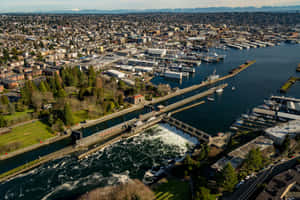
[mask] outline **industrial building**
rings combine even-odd
[[[182,72],[177,72],[169,71],[165,71],[164,75],[166,78],[179,79],[181,80],[182,78]]]
[[[282,144],[282,143],[287,135],[288,135],[292,138],[296,136],[296,135],[300,133],[300,120],[294,120],[286,123],[284,123],[274,127],[268,128],[265,131],[266,135],[272,139],[276,144]]]
[[[121,71],[113,70],[108,70],[106,73],[111,76],[114,77],[119,78],[120,79],[125,78],[125,73],[119,72]]]
[[[265,155],[268,154],[273,153],[274,146],[273,145],[273,140],[269,139],[264,136],[259,136],[251,141],[236,149],[231,152],[224,157],[223,157],[211,166],[214,169],[218,171],[222,170],[230,161],[231,164],[235,169],[241,166],[241,165],[248,154],[252,149],[259,149],[265,153]]]

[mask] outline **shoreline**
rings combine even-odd
[[[126,113],[133,112],[139,109],[144,108],[145,105],[155,104],[160,102],[174,97],[200,88],[206,86],[213,84],[218,82],[235,76],[255,63],[255,61],[251,61],[251,62],[247,64],[242,68],[238,68],[238,70],[233,73],[226,75],[215,80],[203,82],[201,84],[195,85],[182,89],[178,90],[175,92],[167,95],[163,97],[158,98],[151,101],[146,102],[145,104],[141,104],[130,107],[120,111],[100,118],[95,120],[89,121],[82,126],[81,125],[70,128],[73,130],[77,130],[83,127],[92,126],[93,124],[97,124],[106,121],[120,116]],[[33,166],[35,167],[29,167],[17,172],[4,177],[4,178],[0,179],[0,183],[1,182],[15,176],[19,174],[27,171],[53,159],[61,157],[67,154],[73,153],[81,149],[82,148],[75,148],[71,146],[67,146],[60,150],[46,155],[36,160],[42,160]],[[21,153],[16,154],[12,156],[10,156],[10,158],[20,154],[28,152],[29,151],[22,151],[20,150]],[[18,168],[18,167],[13,169],[6,172],[2,173],[3,174],[7,173]],[[57,138],[55,142],[60,140],[63,138]],[[32,149],[33,150],[41,146],[37,146]],[[24,165],[18,166],[20,167],[26,165],[25,163]],[[49,144],[53,143],[53,141],[48,143]],[[66,135],[65,137],[70,137]]]

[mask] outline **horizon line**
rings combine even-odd
[[[274,8],[284,8],[295,7],[299,7],[298,9],[300,10],[300,5],[291,5],[275,6],[269,5],[271,6],[233,6],[235,7],[229,6],[219,6],[201,7],[191,8],[187,7],[183,8],[146,8],[126,9],[89,9],[71,8],[53,9],[49,10],[45,9],[39,9],[28,11],[17,11],[1,10],[0,8],[0,14],[24,13],[29,13],[27,14],[34,13],[49,13],[53,12],[56,13],[58,12],[63,14],[63,12],[75,12],[73,13],[80,12],[88,11],[109,12],[117,12],[128,11],[129,14],[131,12],[158,11],[162,11],[167,10],[171,11],[178,10],[186,10],[207,9],[237,9],[242,8],[240,9],[250,8],[255,9]],[[123,12],[126,13],[128,13],[127,12]]]

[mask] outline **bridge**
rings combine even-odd
[[[200,142],[209,143],[210,141],[210,135],[209,135],[203,131],[202,131],[191,126],[187,124],[172,117],[168,116],[167,116],[163,118],[162,121],[171,125],[179,129],[192,136],[197,138]]]

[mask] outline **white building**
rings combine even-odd
[[[167,78],[180,79],[181,81],[182,77],[182,73],[180,72],[166,71],[164,74],[165,77]]]
[[[159,57],[164,57],[166,55],[167,51],[166,49],[148,49],[147,52],[150,56]]]
[[[121,70],[126,71],[134,72],[134,70],[133,66],[127,65],[116,65],[115,68],[117,68]]]
[[[293,138],[294,137],[298,134],[300,134],[300,120],[294,120],[286,123],[284,123],[274,127],[268,128],[265,131],[266,135],[272,139],[276,144],[282,144],[282,143],[287,135],[288,135]]]
[[[134,66],[134,71],[137,72],[152,72],[153,70],[153,68],[149,67],[136,66],[135,68]]]
[[[119,72],[121,71],[113,70],[108,70],[106,73],[109,75],[120,79],[125,78],[125,73]]]

